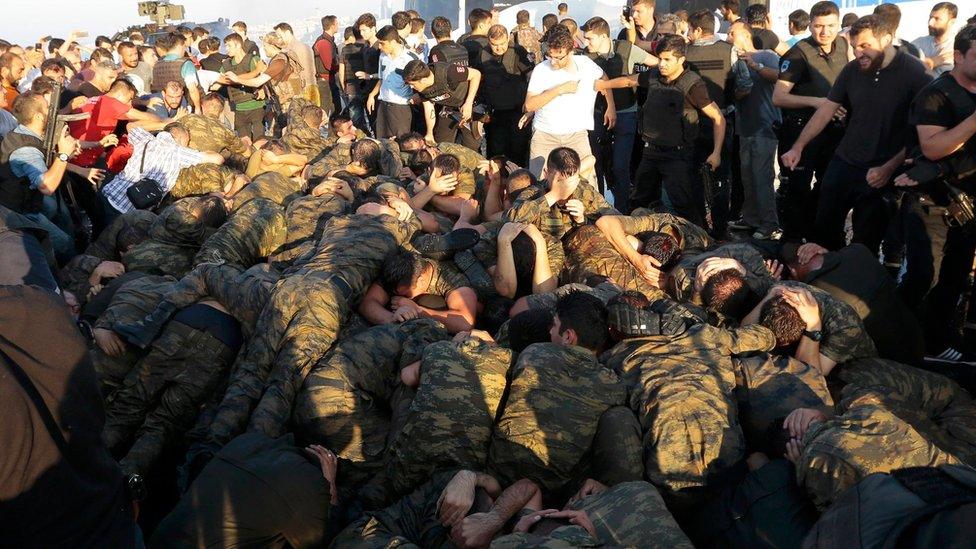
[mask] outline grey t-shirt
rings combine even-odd
[[[753,83],[750,93],[735,103],[737,113],[736,118],[736,130],[738,135],[742,137],[760,137],[777,138],[772,128],[774,123],[781,120],[780,110],[772,104],[772,95],[775,82],[764,79],[756,70],[748,69]],[[779,66],[780,57],[772,50],[763,50],[755,53],[753,59],[764,66],[775,68]]]

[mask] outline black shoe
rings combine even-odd
[[[131,500],[137,502],[145,500],[148,494],[148,492],[145,481],[141,475],[134,473],[128,475],[126,479],[126,486]]]
[[[476,258],[471,250],[464,250],[455,254],[454,259],[455,264],[467,278],[473,288],[480,292],[491,293],[495,291],[493,280],[479,260]]]
[[[141,320],[132,324],[119,323],[112,329],[131,344],[141,349],[147,349],[166,323],[175,313],[177,309],[174,304],[166,301],[161,301],[154,310]]]
[[[414,248],[423,256],[440,261],[452,258],[456,252],[469,249],[478,243],[481,235],[475,229],[467,228],[460,228],[445,234],[423,234],[412,241]]]

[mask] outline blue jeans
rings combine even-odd
[[[75,254],[74,240],[75,239],[42,213],[32,213],[24,215],[39,225],[47,232],[59,265],[63,265],[69,261]]]
[[[617,114],[616,124],[613,130],[614,141],[612,167],[612,183],[611,188],[614,199],[614,208],[623,213],[629,212],[629,200],[631,189],[630,167],[637,126],[637,112],[625,112]]]

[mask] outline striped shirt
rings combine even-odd
[[[178,145],[169,132],[160,132],[156,137],[141,128],[133,128],[128,135],[128,139],[133,148],[133,153],[123,170],[104,186],[102,192],[113,208],[122,213],[127,213],[136,209],[132,204],[126,194],[127,190],[138,181],[147,178],[153,179],[159,183],[167,193],[175,186],[179,173],[184,168],[205,162],[204,153]],[[145,154],[145,162],[143,167],[143,158]]]

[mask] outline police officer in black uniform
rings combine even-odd
[[[899,289],[905,302],[918,313],[925,331],[928,360],[950,364],[962,362],[967,358],[959,351],[959,330],[953,326],[957,304],[966,284],[976,252],[976,222],[966,219],[958,209],[962,201],[976,197],[976,25],[971,24],[958,31],[954,44],[954,68],[933,81],[919,92],[912,104],[909,121],[915,127],[919,143],[916,166],[895,180],[895,185],[917,191],[907,195],[903,202],[907,268]]]
[[[483,51],[477,65],[482,74],[482,80],[480,88],[480,98],[490,110],[490,120],[485,126],[488,156],[493,157],[502,155],[519,165],[528,165],[529,142],[531,135],[529,126],[519,127],[528,84],[528,76],[535,67],[527,50],[516,44],[509,42],[507,29],[501,25],[494,25],[488,30],[489,48]]]
[[[688,68],[697,73],[704,81],[711,99],[727,117],[731,114],[729,107],[734,101],[734,93],[738,91],[733,67],[740,62],[730,43],[719,39],[715,34],[715,19],[712,11],[702,10],[689,16],[689,31],[692,42],[688,47],[686,57]],[[724,238],[729,217],[731,168],[733,164],[731,150],[731,132],[728,132],[722,151],[722,163],[712,176],[712,189],[705,189],[712,197],[712,235],[717,238]],[[695,146],[695,165],[699,166],[714,148],[710,120],[706,118],[701,120],[699,136]],[[746,79],[751,90],[751,79]],[[696,175],[701,176],[701,171],[696,169]],[[711,182],[702,181],[703,187]],[[749,77],[747,68],[744,76]]]
[[[341,66],[342,81],[340,82],[342,91],[346,96],[346,102],[349,116],[355,126],[363,131],[368,132],[369,125],[367,121],[365,107],[365,98],[368,94],[368,89],[364,89],[363,82],[356,76],[356,72],[366,72],[366,65],[364,57],[364,51],[367,46],[358,27],[351,26],[355,42],[343,45],[339,55]]]
[[[654,54],[659,60],[658,66],[650,71],[606,81],[596,81],[597,90],[638,85],[647,90],[647,98],[641,109],[639,130],[645,142],[644,152],[630,199],[630,208],[645,207],[662,200],[667,209],[701,226],[705,226],[704,193],[699,180],[693,176],[694,145],[699,133],[699,119],[701,114],[712,120],[715,148],[705,161],[714,171],[721,163],[721,150],[725,134],[725,119],[718,107],[709,97],[705,83],[696,73],[684,69],[686,44],[683,38],[676,35],[663,35],[657,43]]]
[[[429,144],[444,142],[454,142],[460,130],[462,144],[475,151],[479,150],[480,140],[475,137],[470,128],[470,122],[473,117],[474,100],[480,86],[481,74],[479,70],[459,65],[444,63],[433,63],[428,65],[418,59],[408,63],[403,70],[403,80],[420,95],[424,109],[426,129],[426,139]]]
[[[446,17],[438,16],[431,21],[431,32],[437,44],[431,48],[428,57],[429,63],[437,63],[442,62],[456,65],[469,66],[469,59],[468,50],[463,46],[451,39],[452,26],[450,22]]]
[[[604,117],[607,107],[606,98],[601,94],[597,95],[594,111],[594,129],[589,132],[591,149],[596,159],[596,171],[601,191],[606,180],[613,191],[614,205],[618,210],[627,211],[631,184],[630,166],[637,126],[637,98],[634,88],[613,89],[614,102],[616,113],[616,123],[611,131],[604,126]],[[628,40],[611,40],[609,23],[601,17],[595,17],[588,20],[581,29],[587,42],[587,56],[597,64],[610,79],[635,73],[637,68],[647,68],[648,59],[657,60]]]
[[[779,151],[789,151],[818,106],[823,102],[837,77],[850,59],[848,41],[838,35],[840,28],[839,9],[832,1],[820,1],[811,7],[811,36],[796,43],[782,58],[780,64],[780,76],[774,88],[772,103],[783,110],[783,120],[779,135]],[[815,173],[819,183],[845,130],[840,116],[804,148],[802,159],[795,169],[786,169],[781,162],[780,218],[786,240],[797,240],[812,236],[816,206],[816,194],[811,194],[811,182]]]

